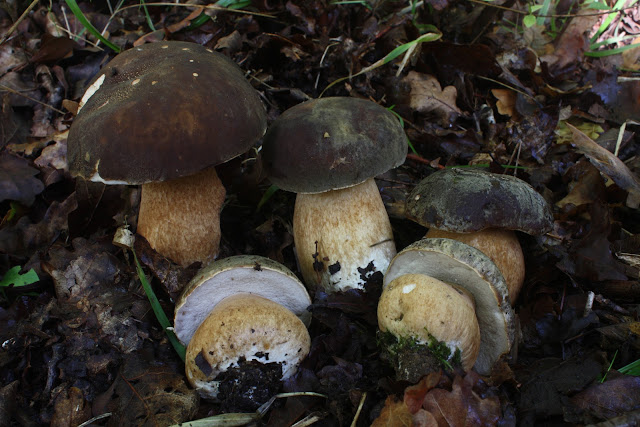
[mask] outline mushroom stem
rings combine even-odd
[[[321,286],[328,292],[341,291],[352,288],[363,289],[365,281],[361,275],[371,262],[376,271],[385,272],[396,251],[390,222],[375,181],[371,179],[352,187],[320,193],[297,195],[293,220],[293,231],[298,260],[305,283],[311,287]]]
[[[140,206],[137,232],[148,240],[153,249],[181,265],[186,266],[197,261],[207,264],[217,256],[220,242],[220,213],[226,192],[213,167],[196,174],[163,182],[149,183],[143,185]]]
[[[441,230],[430,228],[424,238],[446,238],[456,240],[474,247],[482,252],[490,258],[496,265],[505,278],[509,294],[509,298],[512,305],[515,303],[523,284],[525,276],[525,262],[523,253],[517,236],[515,232],[511,230],[492,228],[485,229],[481,231],[466,233],[460,233]]]

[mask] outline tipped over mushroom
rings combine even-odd
[[[214,261],[195,276],[185,289],[176,306],[174,328],[176,335],[188,348],[185,361],[188,380],[204,397],[216,399],[221,386],[225,390],[226,381],[239,382],[238,376],[247,378],[246,371],[253,372],[252,377],[265,375],[265,380],[278,383],[295,373],[300,362],[309,352],[310,338],[306,326],[312,318],[306,308],[312,303],[305,287],[287,268],[272,260],[260,256],[244,255]],[[257,389],[262,387],[274,392],[259,380],[242,386]],[[261,399],[272,397],[261,392]]]
[[[186,375],[192,386],[197,389],[202,396],[213,399],[217,398],[225,374],[234,369],[238,370],[255,361],[262,366],[253,366],[264,372],[265,367],[275,371],[275,379],[282,380],[289,378],[297,371],[298,366],[308,353],[310,346],[310,336],[303,322],[290,311],[281,305],[257,295],[241,293],[226,298],[216,305],[196,331],[187,347],[185,362]],[[254,388],[250,393],[255,393],[271,384],[243,384],[244,387]],[[267,395],[255,403],[263,403],[271,396]]]
[[[265,168],[271,181],[280,188],[297,193],[293,223],[293,232],[298,261],[305,282],[311,289],[321,285],[329,292],[363,287],[365,281],[362,276],[371,271],[384,272],[396,251],[389,219],[373,177],[403,163],[407,152],[406,138],[402,127],[396,117],[386,109],[368,100],[335,97],[317,99],[300,104],[284,112],[271,126],[265,136],[262,150]]]
[[[409,245],[394,257],[384,277],[383,302],[392,296],[385,296],[392,283],[406,275],[425,275],[449,285],[453,285],[467,291],[475,303],[475,316],[480,333],[480,345],[474,367],[477,372],[483,375],[489,375],[496,361],[509,354],[515,339],[515,315],[508,299],[508,289],[503,277],[494,263],[482,252],[466,244],[455,240],[438,238],[426,238]],[[433,314],[436,318],[426,321],[424,326],[428,329],[441,322],[445,324],[443,328],[450,328],[455,331],[466,328],[475,329],[474,322],[466,316],[449,316],[444,309],[430,310],[425,309],[424,317]],[[470,351],[468,355],[463,355],[464,366],[468,367],[474,353]],[[467,309],[469,302],[458,302],[455,310]],[[445,294],[452,298],[455,294],[449,289]],[[380,328],[388,328],[379,318]],[[438,339],[446,342],[447,338],[442,334]],[[468,347],[460,345],[460,350],[464,351]],[[443,304],[447,304],[447,300],[439,300]],[[395,291],[396,295],[401,295],[400,291]],[[404,315],[396,313],[396,318]]]
[[[482,251],[495,263],[504,276],[508,286],[510,302],[515,302],[523,283],[525,275],[525,264],[524,257],[518,238],[514,230],[534,235],[543,234],[551,230],[553,222],[551,210],[544,198],[525,182],[512,176],[495,174],[476,169],[451,168],[436,172],[421,181],[409,194],[406,201],[406,213],[407,217],[430,229],[425,237],[432,238],[447,238],[461,241]]]
[[[205,263],[217,257],[220,238],[219,216],[226,192],[213,167],[249,150],[266,131],[266,113],[257,93],[247,81],[238,66],[223,55],[195,43],[164,41],[135,47],[118,55],[103,68],[93,80],[81,101],[81,108],[70,129],[68,139],[68,161],[71,174],[89,180],[106,184],[143,185],[137,232],[146,238],[156,251],[182,265],[198,261]]]

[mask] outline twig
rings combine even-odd
[[[67,113],[43,102],[29,96],[21,93],[12,88],[8,87],[4,85],[0,84],[0,89],[5,90],[16,95],[21,96],[29,100],[37,103],[45,107],[50,109],[63,115]]]
[[[9,37],[16,29],[20,23],[24,20],[32,9],[38,4],[39,0],[33,0],[32,2],[22,14],[16,21],[9,29],[5,35],[0,40],[0,45],[4,44],[5,42]]]

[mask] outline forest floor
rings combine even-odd
[[[296,377],[282,385],[281,391],[312,391],[325,395],[278,398],[257,423],[281,427],[304,420],[321,425],[406,425],[538,425],[584,425],[610,420],[612,426],[640,424],[640,377],[619,373],[619,369],[640,359],[640,136],[640,49],[625,48],[640,41],[640,6],[629,0],[615,14],[575,2],[560,0],[548,11],[517,1],[435,0],[413,4],[408,1],[253,1],[242,10],[180,5],[96,0],[79,4],[87,19],[120,49],[163,40],[190,41],[221,52],[239,65],[264,101],[269,124],[291,106],[322,96],[345,96],[370,99],[401,116],[411,147],[404,165],[376,178],[400,249],[421,238],[427,230],[404,217],[405,196],[421,179],[442,168],[473,163],[498,173],[517,175],[535,188],[553,208],[554,228],[544,236],[520,235],[528,271],[523,289],[515,305],[520,331],[516,354],[486,377],[454,371],[431,374],[415,385],[393,379],[393,370],[378,358],[376,308],[381,275],[373,276],[365,290],[329,295],[316,291],[312,304],[311,351]],[[212,416],[228,408],[200,398],[187,384],[183,365],[151,309],[130,252],[111,243],[117,227],[128,223],[135,232],[139,188],[86,182],[68,174],[65,142],[77,104],[91,79],[116,53],[88,33],[62,0],[40,1],[21,19],[30,1],[9,0],[0,9],[0,278],[0,426],[25,425],[169,425]],[[228,194],[222,214],[221,258],[241,254],[258,254],[277,260],[298,274],[290,228],[295,194],[279,191],[263,199],[271,185],[263,172],[258,149],[217,167]],[[135,250],[168,318],[173,318],[174,300],[199,266],[181,268],[158,255],[140,240]],[[402,45],[412,48],[397,56],[391,53]]]

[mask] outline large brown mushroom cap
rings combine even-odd
[[[74,120],[68,139],[68,161],[71,174],[96,181],[129,184],[139,184],[172,179],[193,174],[203,169],[226,161],[246,151],[264,134],[266,127],[266,115],[258,94],[246,80],[238,66],[223,55],[194,43],[162,41],[135,47],[118,55],[104,67],[94,79],[87,96],[94,90]]]
[[[436,238],[420,240],[408,246],[396,255],[392,261],[384,277],[384,287],[388,286],[393,280],[405,274],[424,274],[449,284],[456,285],[467,290],[474,297],[481,338],[480,350],[475,366],[476,371],[483,375],[489,375],[496,360],[509,353],[515,339],[515,314],[509,302],[508,290],[503,276],[496,266],[487,256],[477,249],[456,240]]]
[[[300,363],[309,352],[310,344],[310,336],[303,322],[290,311],[281,305],[257,295],[243,294],[236,294],[225,299],[216,306],[198,329],[187,347],[185,362],[186,375],[190,383],[205,397],[216,398],[218,393],[218,383],[215,378],[222,372],[237,365],[242,360],[281,364],[282,372],[282,379],[286,379],[295,373]]]
[[[207,317],[212,309],[225,298],[238,293],[254,294],[273,301],[288,309],[301,319],[305,324],[309,324],[312,315],[307,309],[311,304],[311,300],[305,287],[291,271],[279,263],[268,258],[252,255],[239,255],[215,261],[204,268],[186,286],[176,304],[175,311],[174,329],[177,337],[183,344],[188,344],[196,330]]]
[[[402,164],[407,154],[406,136],[400,122],[391,112],[371,101],[345,97],[315,99],[295,106],[286,111],[272,123],[264,139],[262,154],[266,171],[273,183],[284,190],[300,193],[316,193],[353,186]]]
[[[520,231],[533,235],[544,234],[552,229],[553,217],[549,206],[541,195],[525,182],[512,176],[494,174],[483,170],[452,168],[436,172],[421,181],[410,193],[406,201],[406,213],[409,218],[425,226],[453,232],[472,232],[490,228],[500,228]]]
[[[463,369],[470,370],[476,361],[480,345],[480,333],[473,300],[456,288],[432,277],[421,274],[406,274],[397,277],[386,286],[380,298],[377,311],[380,331],[389,331],[397,337],[409,337],[421,344],[428,344],[431,336],[451,348],[451,355],[460,350]]]

